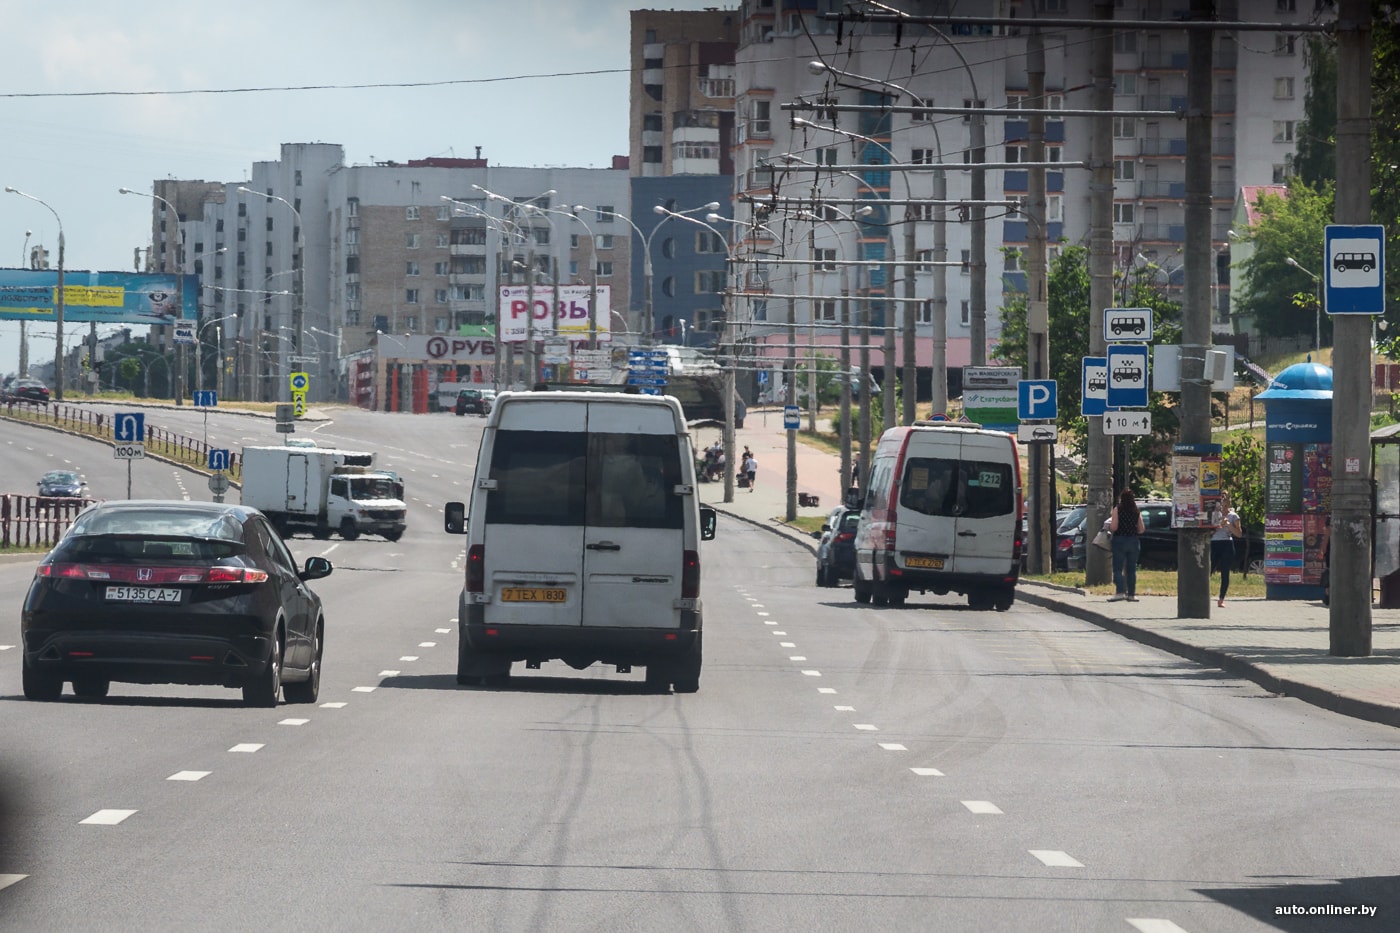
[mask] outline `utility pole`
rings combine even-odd
[[[1211,442],[1211,384],[1205,375],[1205,353],[1211,349],[1210,285],[1212,201],[1211,181],[1212,141],[1212,63],[1214,32],[1197,29],[1187,33],[1187,111],[1186,115],[1184,289],[1181,314],[1182,342],[1180,357],[1180,440],[1183,445],[1205,445]],[[1180,528],[1178,536],[1177,618],[1210,618],[1210,528]],[[1212,17],[1213,0],[1190,0],[1189,18],[1204,21]]]
[[[1331,548],[1331,594],[1329,624],[1329,654],[1347,657],[1369,657],[1372,647],[1372,590],[1369,414],[1372,395],[1372,372],[1369,362],[1369,322],[1364,315],[1345,314],[1333,316],[1333,466]],[[1370,5],[1366,0],[1339,0],[1337,30],[1337,122],[1335,220],[1337,224],[1371,224],[1370,120],[1372,59]]]
[[[1028,375],[1032,380],[1050,379],[1048,294],[1047,283],[1046,170],[1038,165],[1045,161],[1045,116],[1041,111],[1044,107],[1045,61],[1043,37],[1038,26],[1031,26],[1027,40],[1027,104],[1032,108],[1028,118],[1028,152],[1032,167],[1028,171],[1027,248],[1028,300]],[[1051,573],[1053,496],[1053,478],[1050,474],[1050,443],[1032,442],[1029,449],[1032,487],[1032,509],[1030,517],[1029,567],[1033,573]]]
[[[916,301],[916,266],[906,265],[903,269],[904,293],[905,301],[902,308],[902,322],[903,392],[901,425],[912,425],[916,416],[917,388],[916,339],[917,306]],[[916,234],[915,219],[917,215],[914,206],[906,204],[904,218],[904,257],[907,262],[916,259]]]
[[[1111,306],[1113,298],[1112,254],[1113,140],[1113,40],[1112,25],[1114,0],[1094,0],[1094,19],[1104,25],[1091,31],[1092,83],[1092,107],[1099,114],[1092,118],[1090,204],[1090,278],[1089,355],[1104,357],[1106,349],[1103,327],[1103,310]],[[1111,482],[1112,450],[1111,438],[1104,436],[1102,419],[1089,418],[1087,423],[1086,496],[1086,535],[1095,534],[1110,515],[1113,491]],[[1111,580],[1111,561],[1108,551],[1089,546],[1086,550],[1086,585],[1100,585]]]
[[[788,298],[787,333],[788,341],[785,378],[785,406],[795,406],[797,401],[796,390],[796,299]],[[797,429],[789,429],[784,432],[786,441],[785,498],[785,520],[791,523],[796,517],[796,489],[798,477],[796,455]],[[742,464],[736,464],[736,469],[742,469]],[[809,405],[814,401],[809,396]]]

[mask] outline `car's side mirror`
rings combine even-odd
[[[318,556],[306,558],[304,568],[298,575],[301,580],[306,581],[324,578],[332,573],[333,568],[331,563],[328,559]]]
[[[446,504],[444,510],[444,530],[450,534],[465,534],[467,530],[466,525],[466,508],[463,502],[452,501]]]
[[[713,507],[701,505],[699,509],[700,513],[700,531],[702,540],[711,540],[715,538],[717,527],[717,512]]]

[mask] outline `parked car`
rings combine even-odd
[[[79,474],[73,471],[62,470],[46,472],[37,483],[39,497],[67,497],[80,498],[87,495],[87,483]]]
[[[23,693],[30,700],[57,700],[66,681],[80,698],[106,697],[112,681],[148,684],[200,684],[240,688],[246,705],[274,708],[283,694],[288,702],[311,703],[318,697],[324,630],[321,600],[303,583],[330,575],[333,566],[324,557],[309,557],[299,572],[290,553],[263,514],[248,506],[188,501],[123,500],[101,503],[82,512],[39,566],[24,602],[21,617]]]
[[[5,395],[8,399],[39,402],[46,405],[50,400],[50,390],[45,384],[35,379],[21,378],[12,381],[6,390]]]
[[[455,403],[454,410],[456,415],[461,416],[470,413],[484,416],[490,413],[494,399],[494,390],[467,388],[459,390]]]
[[[813,533],[819,536],[817,559],[816,582],[818,586],[831,587],[839,585],[840,580],[853,578],[855,559],[855,537],[861,509],[842,506],[831,511],[820,532]]]
[[[1139,567],[1173,571],[1178,568],[1178,529],[1172,527],[1173,505],[1169,499],[1138,500],[1139,507],[1142,512],[1145,529],[1142,539]],[[1247,567],[1249,573],[1263,574],[1265,541],[1262,532],[1246,528],[1245,538],[1235,540],[1235,570],[1244,571]]]
[[[1081,505],[1066,510],[1055,531],[1053,550],[1053,566],[1058,573],[1084,568],[1084,528],[1087,512],[1086,507]]]

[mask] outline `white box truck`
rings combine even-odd
[[[406,529],[406,508],[403,482],[396,474],[374,470],[374,453],[318,448],[273,446],[242,448],[242,503],[261,510],[285,538],[304,528],[318,538],[326,538],[336,532],[349,541],[363,534],[377,534],[396,542]]]

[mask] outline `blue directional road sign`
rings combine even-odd
[[[192,393],[193,406],[198,407],[217,407],[217,393],[213,390],[197,390]]]
[[[800,411],[798,406],[794,405],[788,405],[784,407],[783,420],[783,426],[785,430],[798,430],[800,427]]]
[[[229,463],[230,453],[228,449],[214,449],[210,448],[208,452],[208,468],[212,471],[225,471],[229,469]]]
[[[1372,315],[1384,313],[1384,254],[1385,228],[1380,225],[1328,225],[1325,229],[1325,309],[1328,314],[1359,314]]]
[[[1081,413],[1085,416],[1101,416],[1107,412],[1107,357],[1083,357],[1081,384]]]
[[[117,442],[126,443],[144,443],[145,436],[144,425],[144,413],[138,413],[127,412],[113,414],[114,438]]]
[[[1148,347],[1144,345],[1110,345],[1107,355],[1107,408],[1111,410],[1128,408],[1145,409],[1148,404]]]
[[[309,374],[302,372],[294,372],[289,375],[289,387],[293,393],[304,392],[309,388]]]
[[[1055,420],[1057,416],[1057,384],[1055,380],[1019,380],[1018,385],[1018,419],[1022,421]]]

